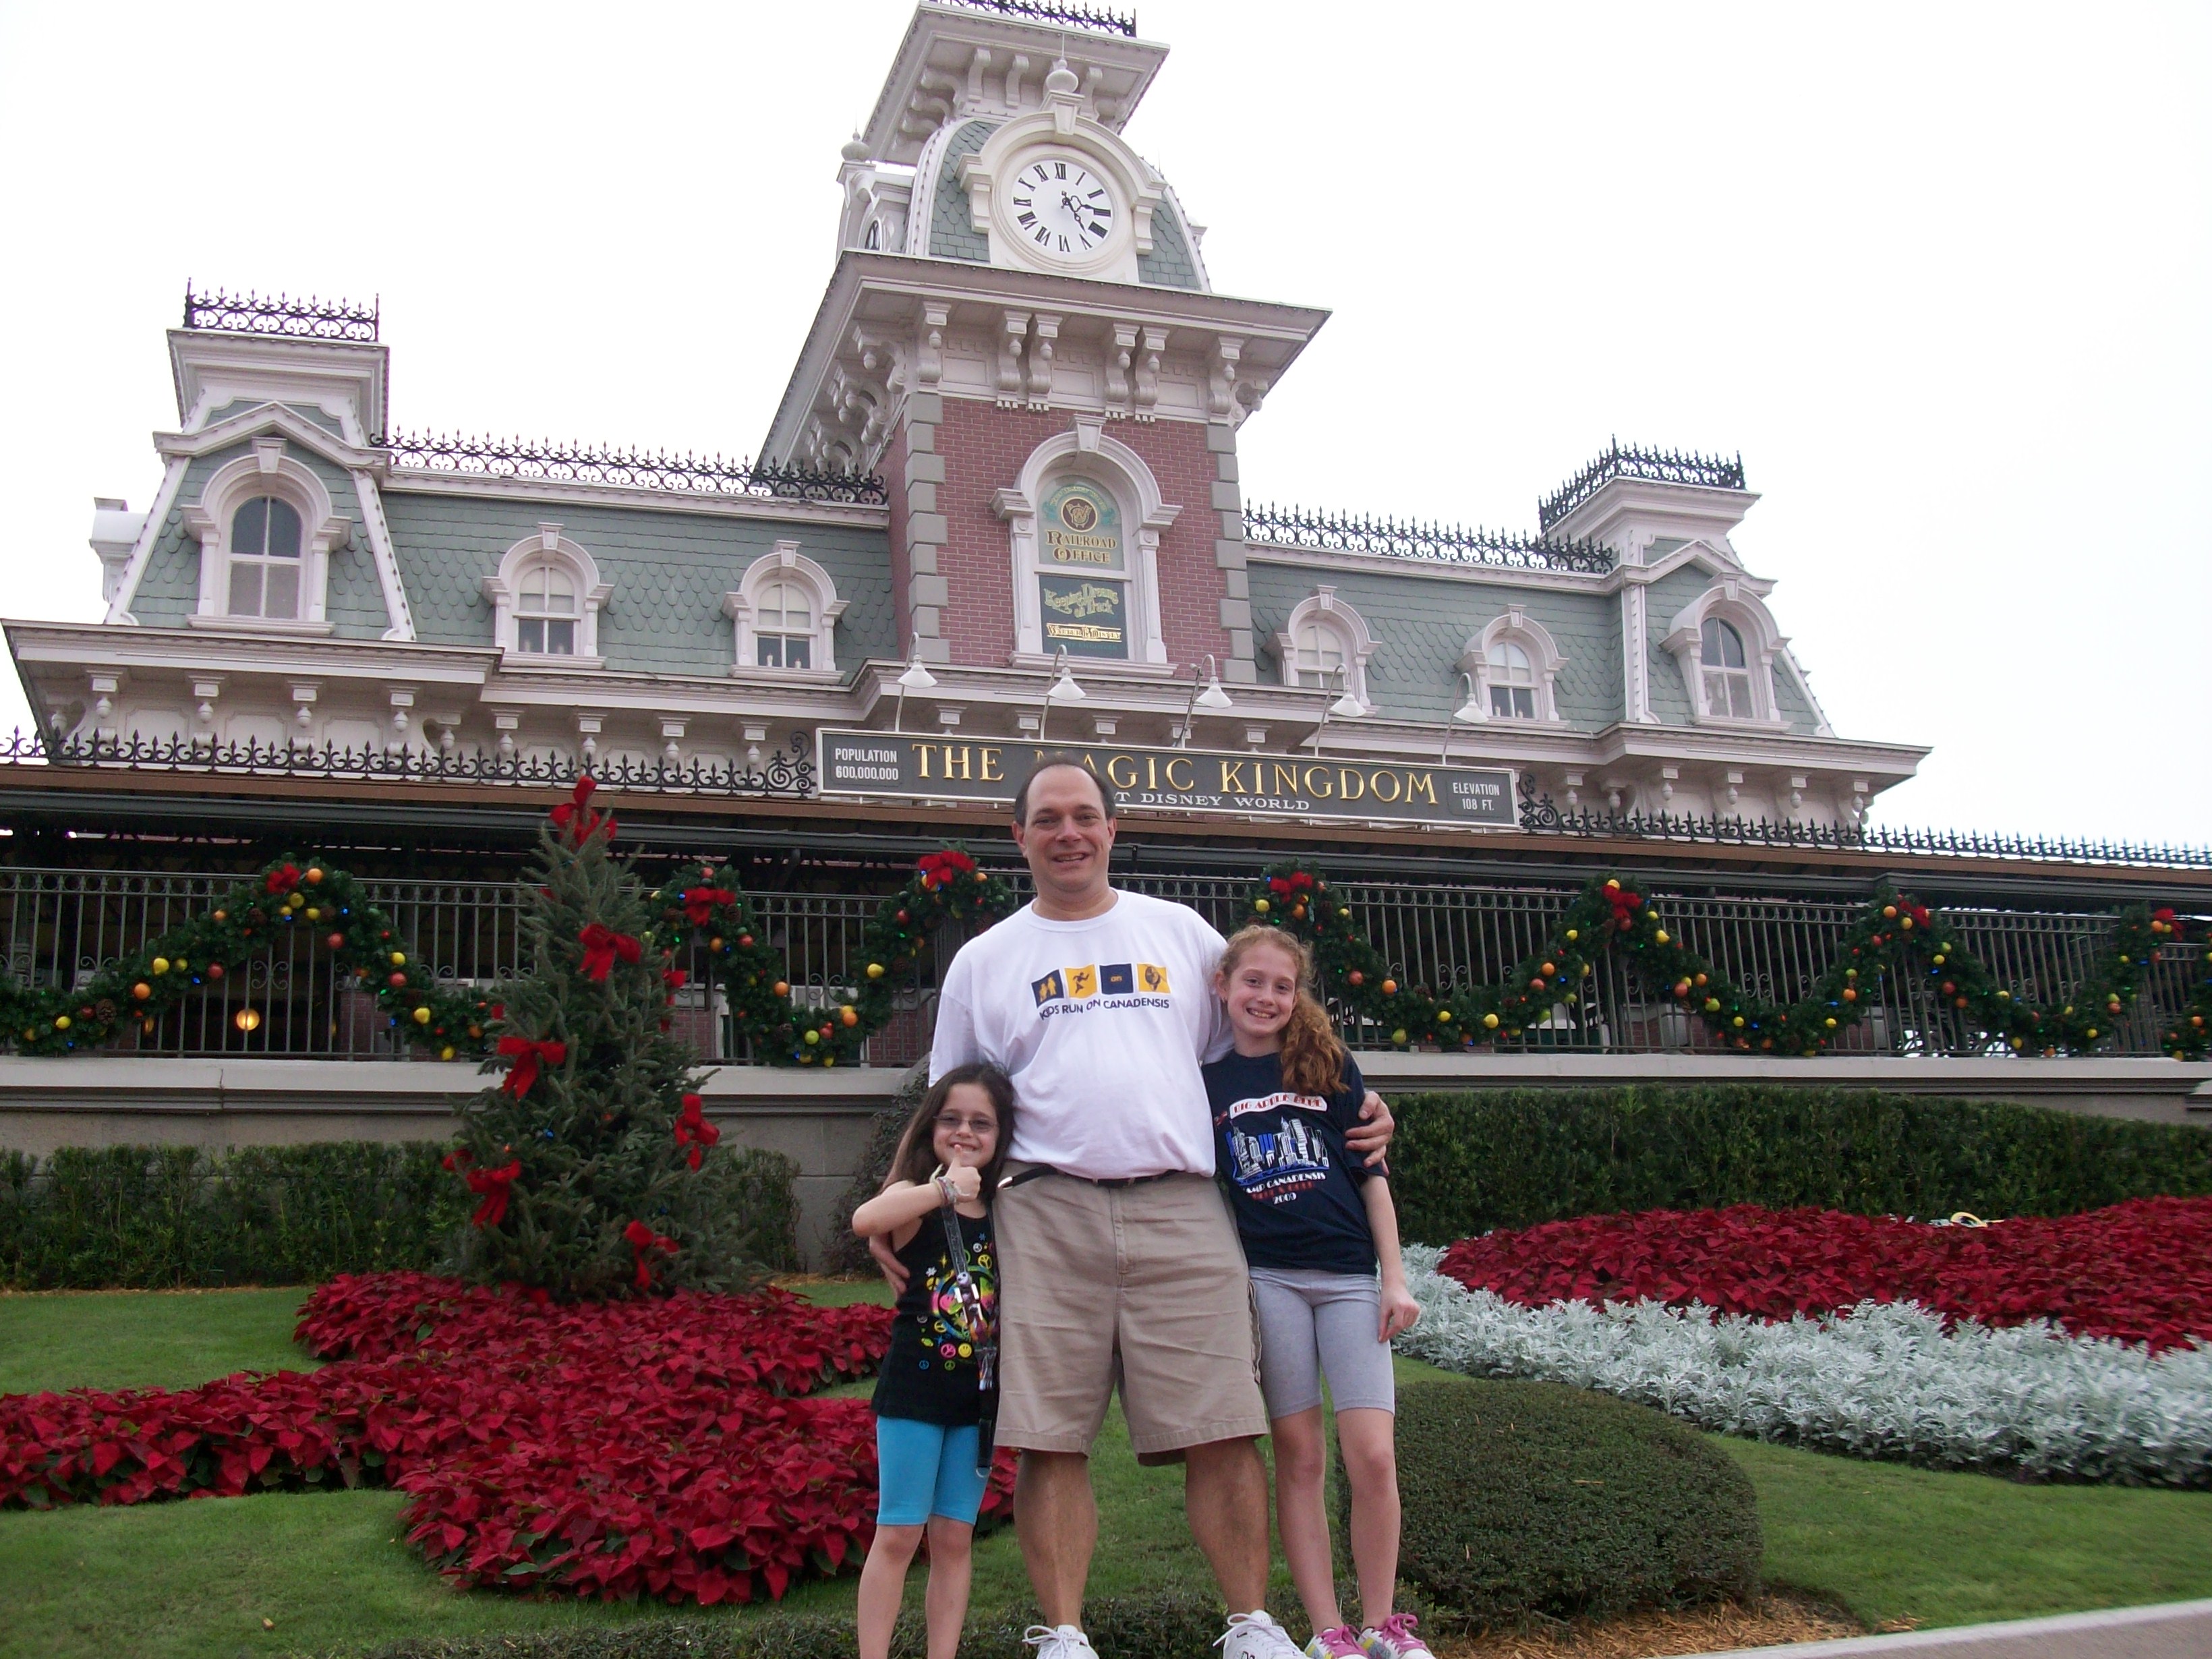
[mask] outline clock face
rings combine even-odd
[[[1050,257],[1074,259],[1093,254],[1106,246],[1115,227],[1116,210],[1111,189],[1092,163],[1075,155],[1033,152],[1024,159],[1006,187],[1013,231],[1034,249]]]

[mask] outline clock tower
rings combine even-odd
[[[1121,20],[1085,9],[1000,0],[991,5],[920,4],[865,131],[844,148],[838,263],[763,452],[774,462],[880,473],[889,484],[894,600],[901,638],[923,663],[950,667],[978,692],[1002,680],[1007,703],[1034,704],[1036,676],[1066,653],[1078,658],[1097,708],[1182,705],[1168,682],[1212,657],[1224,681],[1253,683],[1255,657],[1237,460],[1236,432],[1327,318],[1322,311],[1213,294],[1194,225],[1169,183],[1121,135],[1167,53]]]

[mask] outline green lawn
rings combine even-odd
[[[399,1495],[360,1491],[0,1516],[0,1656],[27,1659],[234,1659],[234,1656],[366,1648],[404,1635],[506,1632],[654,1616],[657,1609],[544,1602],[449,1589],[396,1540]],[[1758,1487],[1772,1580],[1827,1595],[1872,1625],[1900,1620],[1936,1625],[2212,1595],[2212,1494],[2021,1486],[1978,1475],[1941,1474],[1726,1440]],[[0,1387],[13,1391],[85,1384],[180,1384],[244,1369],[310,1364],[289,1341],[296,1291],[0,1296]],[[1180,1472],[1138,1468],[1115,1413],[1094,1462],[1106,1542],[1091,1581],[1100,1595],[1210,1583],[1183,1524]],[[1004,1531],[978,1547],[975,1604],[986,1609],[1028,1598],[1014,1538]],[[824,1611],[850,1609],[853,1578],[800,1587],[788,1604]],[[875,1299],[872,1286],[806,1286],[824,1299]],[[1279,1567],[1274,1599],[1286,1612],[1293,1604]],[[1401,1376],[1435,1373],[1401,1360]]]

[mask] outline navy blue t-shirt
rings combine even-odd
[[[1248,1261],[1255,1267],[1365,1274],[1377,1271],[1377,1258],[1359,1185],[1370,1176],[1363,1158],[1347,1150],[1345,1134],[1356,1125],[1366,1088],[1355,1064],[1346,1059],[1341,1089],[1326,1099],[1284,1089],[1279,1055],[1246,1056],[1232,1053],[1203,1068],[1216,1135],[1218,1166],[1229,1191]]]

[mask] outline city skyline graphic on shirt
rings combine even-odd
[[[1326,1141],[1310,1123],[1288,1117],[1276,1128],[1255,1132],[1231,1127],[1227,1136],[1234,1182],[1249,1197],[1271,1203],[1284,1203],[1323,1183],[1332,1168]]]

